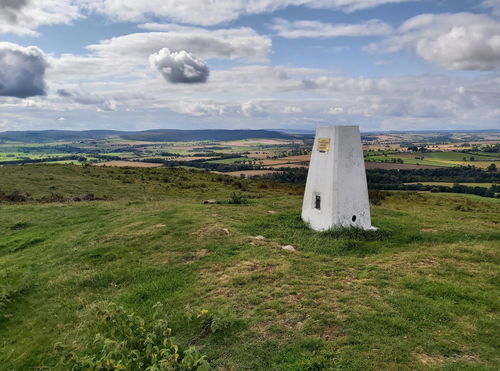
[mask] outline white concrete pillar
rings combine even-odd
[[[338,227],[357,227],[363,229],[375,229],[371,224],[371,220],[367,184],[359,126],[323,126],[317,128],[309,168],[302,209],[302,219],[314,230],[323,231]]]

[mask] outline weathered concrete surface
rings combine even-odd
[[[323,231],[338,227],[356,227],[364,229],[372,229],[365,169],[359,127],[355,126],[324,126],[317,128],[309,169],[303,203],[302,218],[314,230]]]

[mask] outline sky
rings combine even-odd
[[[0,0],[0,131],[57,129],[76,130],[98,129],[141,130],[164,128],[191,129],[312,129],[321,125],[359,125],[362,130],[433,130],[500,129],[500,0]]]

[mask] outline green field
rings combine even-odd
[[[417,184],[430,185],[445,186],[452,187],[456,183],[442,182],[412,182],[410,183],[404,183],[407,184]],[[470,187],[479,187],[490,188],[495,183],[474,183],[460,182],[458,184]]]
[[[366,160],[370,161],[379,162],[390,161],[394,159],[402,159],[407,164],[414,164],[434,166],[444,166],[442,167],[454,166],[473,165],[477,167],[486,168],[492,163],[498,163],[500,159],[497,154],[475,153],[474,154],[455,152],[435,152],[413,153],[398,153],[390,152],[385,155],[384,154],[370,153],[366,153]],[[473,157],[473,162],[469,159]],[[467,161],[463,161],[465,157]]]
[[[500,368],[499,274],[500,252],[500,200],[464,195],[395,192],[382,200],[380,206],[372,206],[372,220],[379,232],[348,230],[319,233],[308,230],[299,218],[302,199],[300,187],[231,178],[226,176],[182,169],[108,168],[64,165],[0,166],[0,196],[18,192],[29,197],[25,203],[0,202],[0,370],[70,370],[72,354],[88,359],[102,355],[102,348],[94,340],[97,333],[113,337],[107,329],[120,328],[133,320],[130,316],[118,324],[106,320],[118,318],[112,302],[145,319],[144,329],[152,324],[155,303],[164,304],[159,313],[172,330],[181,355],[188,346],[195,346],[216,370],[313,370],[332,369],[365,370],[496,370]],[[247,204],[201,204],[206,199],[227,200],[235,190],[249,197]],[[135,348],[122,348],[115,355],[115,360],[128,361]],[[280,246],[292,244],[298,251],[289,253]],[[92,193],[94,201],[74,201]],[[265,240],[251,239],[257,235],[266,236]]]

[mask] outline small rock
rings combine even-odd
[[[229,235],[231,234],[229,230],[227,228],[223,228],[222,231],[224,234]]]
[[[158,224],[153,227],[157,227],[156,228],[166,227],[166,224]]]
[[[250,242],[250,245],[255,246],[256,246],[255,242]]]
[[[269,210],[268,213],[271,214],[277,214],[277,212],[273,210]]]
[[[209,200],[205,200],[204,199],[203,204],[216,204],[217,202],[216,200],[212,199],[207,199]]]
[[[256,236],[253,236],[251,237],[252,239],[261,241],[266,239],[264,236],[260,235]]]
[[[284,250],[291,251],[296,251],[295,247],[291,245],[287,245],[280,247]]]

